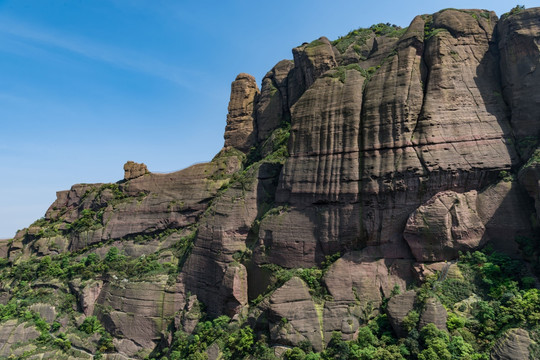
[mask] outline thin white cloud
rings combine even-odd
[[[190,88],[191,84],[188,78],[204,74],[195,74],[192,70],[187,71],[183,69],[163,62],[146,54],[94,42],[88,39],[71,36],[48,29],[40,28],[17,21],[10,18],[0,17],[0,33],[8,34],[15,37],[50,47],[55,47],[94,60],[106,63],[120,68],[143,73],[170,81],[184,87]]]
[[[23,97],[17,96],[12,94],[0,92],[0,101],[6,101],[16,103],[27,103],[28,101],[28,99]]]

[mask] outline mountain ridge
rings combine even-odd
[[[499,358],[515,345],[521,357],[538,341],[537,321],[507,322],[486,335],[473,326],[489,326],[465,307],[484,302],[499,310],[505,289],[515,294],[504,305],[534,293],[538,247],[539,168],[540,104],[537,64],[540,59],[540,8],[516,9],[499,20],[492,11],[446,9],[431,15],[416,16],[405,30],[385,23],[354,31],[332,42],[324,37],[293,49],[293,61],[283,59],[263,77],[260,90],[253,76],[240,73],[232,84],[223,149],[211,161],[166,174],[150,173],[144,164],[125,163],[125,179],[113,184],[79,184],[59,193],[44,217],[11,238],[0,242],[1,278],[0,338],[7,339],[0,355],[33,358],[87,357],[84,352],[107,358],[235,358],[292,357],[295,351],[326,357],[342,348],[353,349],[368,333],[376,339],[357,350],[387,355],[422,359],[436,351],[431,338],[444,338],[447,354]],[[496,266],[502,279],[473,265]],[[10,338],[16,330],[26,342],[18,348]],[[438,288],[453,285],[462,293],[450,296]],[[497,284],[490,287],[474,282],[483,277]],[[532,301],[534,308],[525,317],[540,312],[540,302]],[[505,326],[520,328],[515,334],[504,333]],[[18,328],[19,322],[31,324],[28,331]],[[436,272],[449,274],[437,281]],[[384,329],[392,339],[383,341]],[[513,281],[524,289],[512,288]]]

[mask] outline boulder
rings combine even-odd
[[[530,357],[529,347],[533,342],[529,336],[528,332],[526,330],[519,328],[509,330],[500,338],[496,342],[491,350],[490,359],[493,360],[516,360],[529,359]]]
[[[143,163],[136,163],[132,161],[127,161],[124,165],[124,180],[130,180],[144,175],[149,173],[147,166]]]
[[[424,309],[421,313],[419,323],[419,329],[421,329],[429,323],[433,323],[439,330],[443,330],[447,331],[446,325],[447,317],[447,311],[437,298],[429,298],[424,305]]]
[[[457,257],[460,251],[464,252],[474,250],[484,244],[487,240],[484,236],[485,228],[478,214],[476,207],[477,192],[475,190],[462,194],[451,191],[442,192],[437,194],[411,214],[407,222],[403,235],[417,261],[421,262],[449,260]]]
[[[47,323],[51,324],[56,318],[57,314],[55,306],[53,306],[48,304],[38,303],[37,303],[30,306],[29,309],[39,314],[41,318],[43,318]]]
[[[268,311],[268,316],[270,328],[270,336],[273,342],[284,345],[298,346],[302,341],[308,340],[316,351],[321,351],[323,347],[322,328],[322,309],[318,309],[311,297],[307,285],[299,278],[293,277],[271,295]]]
[[[403,327],[403,321],[409,312],[413,309],[416,296],[416,292],[412,289],[401,294],[393,296],[388,302],[386,310],[388,317],[390,323],[394,331],[398,337],[406,337],[407,333]]]
[[[370,305],[376,310],[382,302],[384,296],[389,297],[394,288],[406,289],[408,283],[411,279],[411,270],[410,263],[406,261],[401,268],[399,265],[400,261],[380,259],[366,255],[361,252],[349,252],[332,264],[325,275],[323,280],[328,290],[334,301],[357,302],[363,307]],[[394,271],[397,269],[401,271]]]

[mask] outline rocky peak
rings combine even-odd
[[[224,136],[225,140],[225,148],[232,147],[237,149],[243,152],[247,152],[255,144],[257,140],[256,123],[255,119],[256,113],[255,109],[260,93],[254,77],[248,74],[240,73],[236,78],[231,85],[231,94],[228,108],[227,123]]]
[[[124,180],[130,180],[141,176],[149,173],[147,166],[143,163],[136,163],[132,161],[127,161],[124,165]]]

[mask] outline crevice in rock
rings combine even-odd
[[[423,169],[425,175],[431,174],[424,158],[421,153],[421,149],[415,143],[414,135],[419,135],[418,131],[418,127],[420,120],[424,116],[424,107],[427,95],[427,90],[430,79],[430,67],[426,61],[425,57],[426,53],[427,43],[425,39],[425,33],[424,35],[423,47],[422,49],[421,60],[422,66],[420,67],[422,72],[421,76],[423,96],[422,99],[422,104],[420,108],[420,111],[416,119],[416,123],[413,130],[411,134],[410,142],[413,144],[413,148]]]

